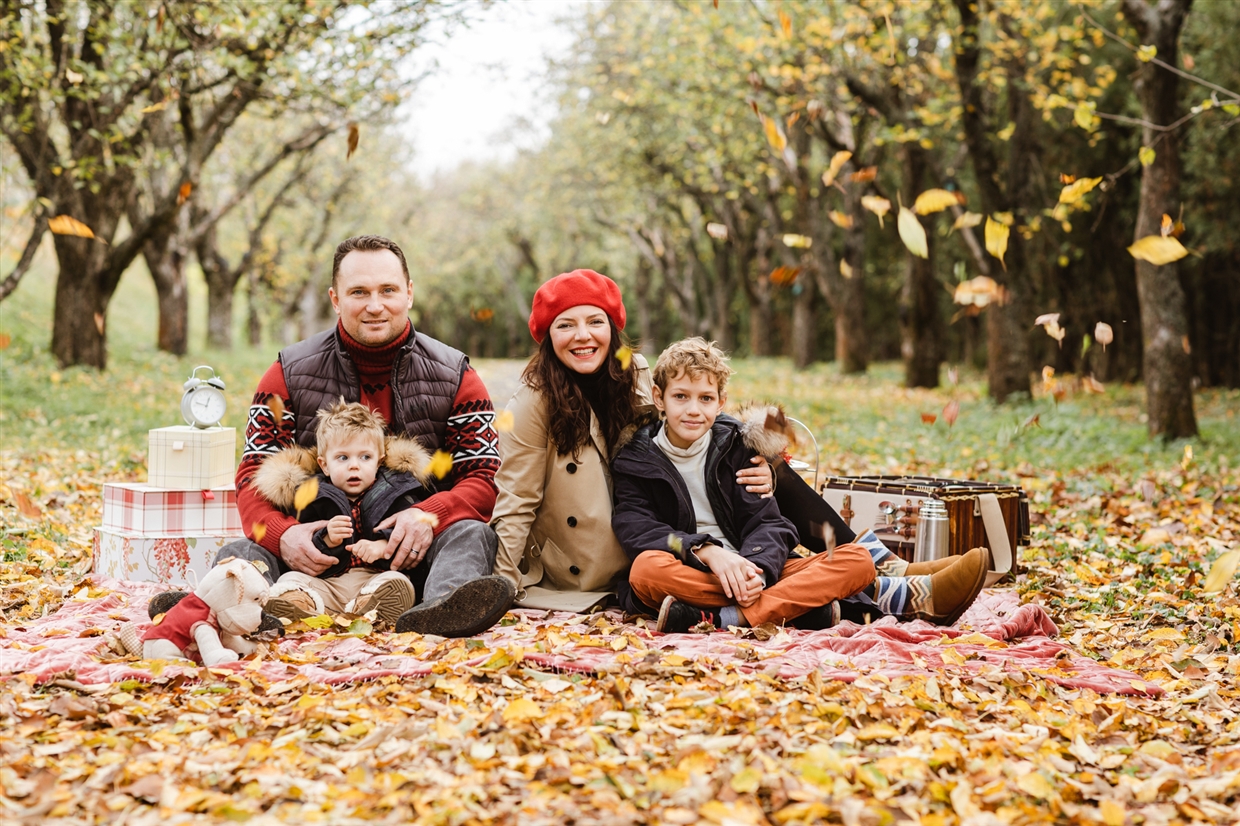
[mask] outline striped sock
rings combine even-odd
[[[879,576],[875,580],[873,598],[875,604],[885,615],[906,616],[925,610],[930,602],[930,576],[898,577]]]
[[[866,548],[870,553],[878,575],[889,577],[903,577],[909,564],[891,552],[877,537],[872,530],[866,530],[865,533],[856,538],[855,542]]]

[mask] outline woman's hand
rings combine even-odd
[[[744,468],[738,471],[736,475],[737,483],[745,487],[748,492],[759,494],[764,498],[772,497],[774,490],[774,476],[772,467],[763,456],[754,456],[750,461],[754,467]]]
[[[353,525],[350,517],[344,514],[335,516],[327,522],[326,543],[329,547],[337,547],[344,541],[351,537],[353,533]]]

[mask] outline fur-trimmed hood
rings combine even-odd
[[[740,407],[734,416],[740,423],[740,432],[746,445],[760,455],[770,460],[782,455],[790,444],[796,444],[792,427],[781,405],[750,402]]]
[[[320,472],[317,449],[294,446],[283,449],[264,460],[254,475],[253,484],[254,490],[277,507],[287,511],[293,508],[298,487]],[[429,470],[430,455],[420,443],[410,438],[389,436],[385,443],[384,467],[392,471],[410,473],[420,484],[429,485],[431,478]]]

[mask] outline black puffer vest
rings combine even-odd
[[[429,451],[443,449],[448,415],[469,360],[462,352],[411,329],[409,339],[394,358],[391,382],[393,394],[393,420],[388,425],[389,434],[414,437]],[[344,346],[337,329],[332,328],[281,350],[279,357],[295,420],[295,440],[302,447],[314,447],[318,411],[344,398],[348,402],[360,402],[360,380],[357,368]]]

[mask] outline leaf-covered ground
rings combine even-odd
[[[1064,689],[1029,674],[989,672],[963,679],[946,670],[930,679],[865,676],[851,684],[811,677],[790,682],[732,666],[647,658],[618,673],[586,677],[534,668],[515,647],[493,653],[465,640],[427,641],[439,659],[431,675],[342,686],[265,682],[252,671],[200,670],[197,678],[86,689],[69,674],[42,686],[21,675],[0,676],[0,814],[6,822],[55,823],[305,822],[532,823],[1104,823],[1232,823],[1240,820],[1240,601],[1234,579],[1221,594],[1202,592],[1210,566],[1240,535],[1239,393],[1209,391],[1197,398],[1204,437],[1190,444],[1150,445],[1141,433],[1139,388],[1111,388],[1103,395],[1045,395],[1016,408],[990,408],[975,381],[933,392],[899,390],[892,367],[880,367],[867,379],[843,379],[826,366],[796,377],[783,362],[742,363],[730,396],[779,398],[818,435],[824,470],[835,472],[928,472],[1019,481],[1031,494],[1035,513],[1034,544],[1022,552],[1021,598],[1044,605],[1079,652],[1160,685],[1166,693],[1151,699]],[[103,480],[142,479],[145,428],[159,423],[183,366],[169,361],[115,366],[107,379],[69,370],[49,388],[45,362],[33,357],[4,361],[2,481],[0,488],[0,635],[55,610],[85,585]],[[251,387],[264,359],[229,371],[230,387]],[[483,377],[510,382],[511,365],[483,363]],[[959,419],[948,429],[941,413],[951,400],[959,402]],[[463,666],[488,653],[491,667]]]

